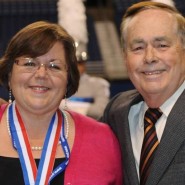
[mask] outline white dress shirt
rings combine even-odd
[[[142,101],[137,104],[132,106],[128,115],[129,123],[131,138],[132,146],[135,159],[136,167],[138,175],[139,178],[139,169],[140,157],[141,149],[143,141],[144,133],[144,124],[143,119],[144,121],[144,115],[148,107],[144,101]],[[184,90],[185,88],[185,82],[183,82],[183,83],[173,95],[163,104],[160,108],[163,113],[162,115],[155,125],[158,139],[160,141],[165,127],[167,118],[170,113],[171,110],[179,97]]]

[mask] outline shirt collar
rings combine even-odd
[[[174,94],[165,102],[163,104],[160,108],[163,113],[166,117],[168,116],[170,112],[177,100],[184,90],[185,88],[185,81],[184,81]]]
[[[177,100],[184,90],[185,88],[185,80],[181,85],[170,98],[166,99],[168,100],[164,102],[160,107],[161,110],[166,117],[168,117],[168,116],[170,112]],[[147,104],[144,101],[143,104],[141,108],[142,112],[143,110],[143,115],[142,115],[144,118],[144,114],[148,108]]]

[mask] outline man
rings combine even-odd
[[[113,98],[107,106],[102,120],[110,125],[117,136],[121,145],[124,170],[124,185],[137,185],[141,184],[150,185],[185,185],[185,113],[184,109],[185,103],[185,46],[185,20],[175,9],[165,4],[145,1],[136,4],[130,7],[127,11],[122,22],[121,28],[124,59],[126,63],[128,74],[130,78],[137,90],[134,90],[119,94]],[[144,120],[145,111],[150,107],[153,117],[153,120],[157,121],[154,125],[150,119],[145,116],[145,122]],[[161,117],[157,120],[156,115],[151,110],[157,110]],[[152,143],[145,139],[146,135],[150,140],[157,139]],[[145,126],[149,120],[151,130]],[[148,150],[150,144],[153,150]],[[151,131],[150,138],[147,131]],[[148,145],[144,145],[145,141],[149,143]]]

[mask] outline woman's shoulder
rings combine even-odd
[[[2,116],[8,104],[4,104],[0,105],[0,122],[2,117]]]
[[[96,127],[107,127],[107,125],[102,122],[101,122],[97,120],[95,120],[95,119],[85,115],[72,111],[68,111],[69,113],[72,117],[76,124],[80,124],[91,127],[91,126]]]
[[[118,142],[116,137],[109,125],[102,122],[100,122],[94,119],[83,115],[72,111],[69,111],[69,113],[72,117],[74,121],[75,127],[75,137],[78,141],[79,138],[83,139],[85,138],[84,142],[90,141],[94,142],[98,142],[101,146],[102,143],[113,143],[117,145],[117,141]],[[82,140],[80,142],[82,145]]]
[[[108,124],[106,124],[102,122],[96,120],[90,117],[77,113],[78,112],[69,111],[69,113],[72,117],[74,121],[76,130],[79,133],[87,135],[92,135],[94,138],[94,134],[96,134],[96,138],[101,137],[103,136],[112,138],[113,136],[114,138],[113,133],[111,129]]]
[[[111,130],[107,124],[103,123],[98,121],[91,118],[75,112],[69,111],[69,112],[73,119],[75,123],[75,141],[71,152],[71,156],[68,168],[67,169],[66,178],[72,178],[82,184],[85,182],[87,184],[108,184],[111,178],[114,184],[121,184],[121,156],[119,144],[116,138]],[[76,180],[74,175],[80,164],[81,170],[79,175],[78,173],[78,177]],[[120,183],[116,183],[116,181],[120,181]],[[109,164],[111,160],[111,165]],[[83,163],[82,161],[83,158]],[[89,167],[90,164],[90,169]]]

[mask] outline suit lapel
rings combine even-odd
[[[132,143],[131,143],[129,127],[128,121],[128,117],[122,114],[123,115],[119,115],[122,116],[120,120],[123,120],[124,124],[122,124],[123,128],[122,130],[123,142],[121,144],[121,148],[123,148],[122,150],[123,154],[123,158],[124,172],[129,181],[129,185],[135,185],[139,184],[136,168],[135,163],[135,161],[132,148]],[[128,113],[128,109],[123,109],[123,113]]]
[[[123,107],[121,110],[121,111],[116,112],[116,114],[115,118],[117,123],[119,123],[119,127],[118,138],[121,138],[120,141],[122,151],[123,155],[123,159],[124,171],[125,175],[128,179],[129,183],[129,185],[139,185],[139,182],[136,168],[135,164],[135,160],[133,152],[130,134],[128,118],[129,111],[131,106],[137,103],[142,100],[141,97],[142,96],[138,96],[132,101],[128,100],[128,105]],[[121,123],[120,123],[120,119],[123,122]]]
[[[183,107],[185,104],[185,92],[183,92],[183,93],[179,98],[168,117],[161,141],[160,143],[153,162],[150,175],[149,176],[146,185],[154,185],[158,184],[159,181],[163,175],[173,159],[176,153],[179,149],[185,139],[185,112]]]

